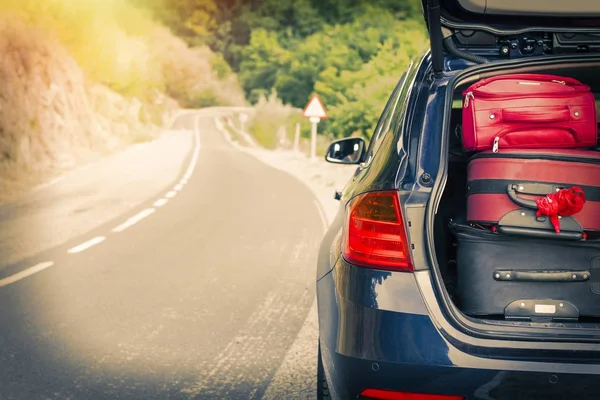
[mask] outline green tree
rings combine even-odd
[[[377,56],[363,66],[360,71],[343,73],[342,78],[344,82],[341,86],[347,88],[341,102],[332,106],[330,110],[331,119],[330,124],[331,129],[339,136],[348,136],[358,132],[369,138],[384,105],[402,73],[416,56],[426,48],[427,38],[423,29],[415,24],[406,24],[398,37],[391,38],[378,47]],[[326,82],[317,82],[317,87],[326,86]]]
[[[192,44],[206,43],[223,57],[214,62],[220,77],[236,72],[248,100],[254,103],[262,96],[267,96],[274,91],[284,104],[302,108],[313,93],[319,93],[330,113],[330,119],[324,124],[338,135],[362,134],[369,135],[389,94],[409,62],[426,47],[427,34],[423,25],[421,0],[274,0],[146,0],[157,16],[163,20],[176,32]],[[230,65],[230,70],[223,65],[223,60]]]
[[[288,58],[288,54],[279,44],[277,35],[264,29],[257,29],[252,32],[250,43],[244,50],[243,54],[244,58],[240,66],[240,78],[242,85],[247,97],[251,102],[255,103],[261,94],[269,94],[274,87],[277,79],[277,75],[279,71],[285,64]]]

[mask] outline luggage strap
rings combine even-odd
[[[525,195],[545,196],[551,193],[554,193],[561,189],[565,189],[573,186],[573,183],[558,183],[548,182],[526,181],[511,180],[505,179],[482,179],[468,182],[467,187],[467,196],[477,194],[507,194],[507,189],[508,185],[518,185],[517,193]],[[595,186],[577,185],[583,190],[587,201],[600,202],[600,187]]]

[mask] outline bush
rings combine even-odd
[[[282,126],[286,126],[293,111],[292,107],[283,105],[279,100],[274,92],[268,99],[261,95],[255,107],[255,111],[248,125],[248,129],[260,145],[268,149],[274,149],[278,147],[278,134]]]
[[[189,48],[183,40],[175,37],[165,28],[158,28],[153,32],[152,40],[155,44],[152,49],[160,67],[166,93],[179,101],[182,106],[189,108],[222,105],[245,105],[243,93],[238,85],[236,76],[226,73],[218,57],[206,47],[196,48]],[[220,70],[224,78],[218,79],[219,72],[215,72],[211,66],[220,64]]]
[[[145,100],[153,90],[165,91],[186,107],[218,105],[245,105],[243,94],[236,80],[221,57],[206,48],[191,48],[167,29],[154,22],[146,12],[123,0],[86,1],[82,0],[1,0],[0,13],[15,14],[29,25],[44,29],[66,47],[90,80],[107,86],[120,94]]]
[[[248,131],[257,141],[260,145],[268,149],[292,149],[295,137],[296,125],[300,124],[301,133],[299,146],[302,153],[310,154],[311,125],[308,119],[303,117],[301,109],[295,108],[289,105],[284,105],[273,91],[268,98],[263,96],[260,97],[254,109],[255,110],[248,124]],[[333,136],[327,132],[325,119],[319,125],[319,129],[317,139],[317,155],[324,155],[327,148]]]

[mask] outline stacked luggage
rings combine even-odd
[[[594,149],[598,141],[598,129],[596,101],[589,87],[571,78],[536,74],[513,74],[484,79],[470,86],[464,93],[462,142],[465,150],[474,152],[468,164],[466,215],[452,220],[450,226],[457,240],[458,299],[462,312],[474,316],[503,316],[508,319],[534,319],[573,320],[582,317],[600,317],[600,152]]]

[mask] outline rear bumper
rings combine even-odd
[[[327,370],[329,388],[333,399],[356,399],[365,388],[372,388],[405,392],[445,395],[466,396],[467,399],[487,399],[532,400],[530,399],[559,400],[569,399],[586,400],[598,399],[600,375],[591,375],[577,374],[480,369],[467,368],[456,366],[447,366],[416,364],[402,364],[353,358],[330,352],[330,358],[323,364],[331,366]]]
[[[549,357],[542,344],[529,343],[528,357],[507,359],[499,356],[511,353],[511,348],[484,348],[450,339],[442,324],[435,324],[424,301],[414,274],[394,273],[354,267],[340,259],[333,270],[317,283],[320,340],[323,362],[332,397],[341,399],[357,398],[364,389],[371,388],[411,392],[469,396],[468,399],[526,399],[537,398],[550,399],[559,398],[596,399],[600,390],[600,364],[591,363],[587,364],[564,360],[560,363],[538,361]]]

